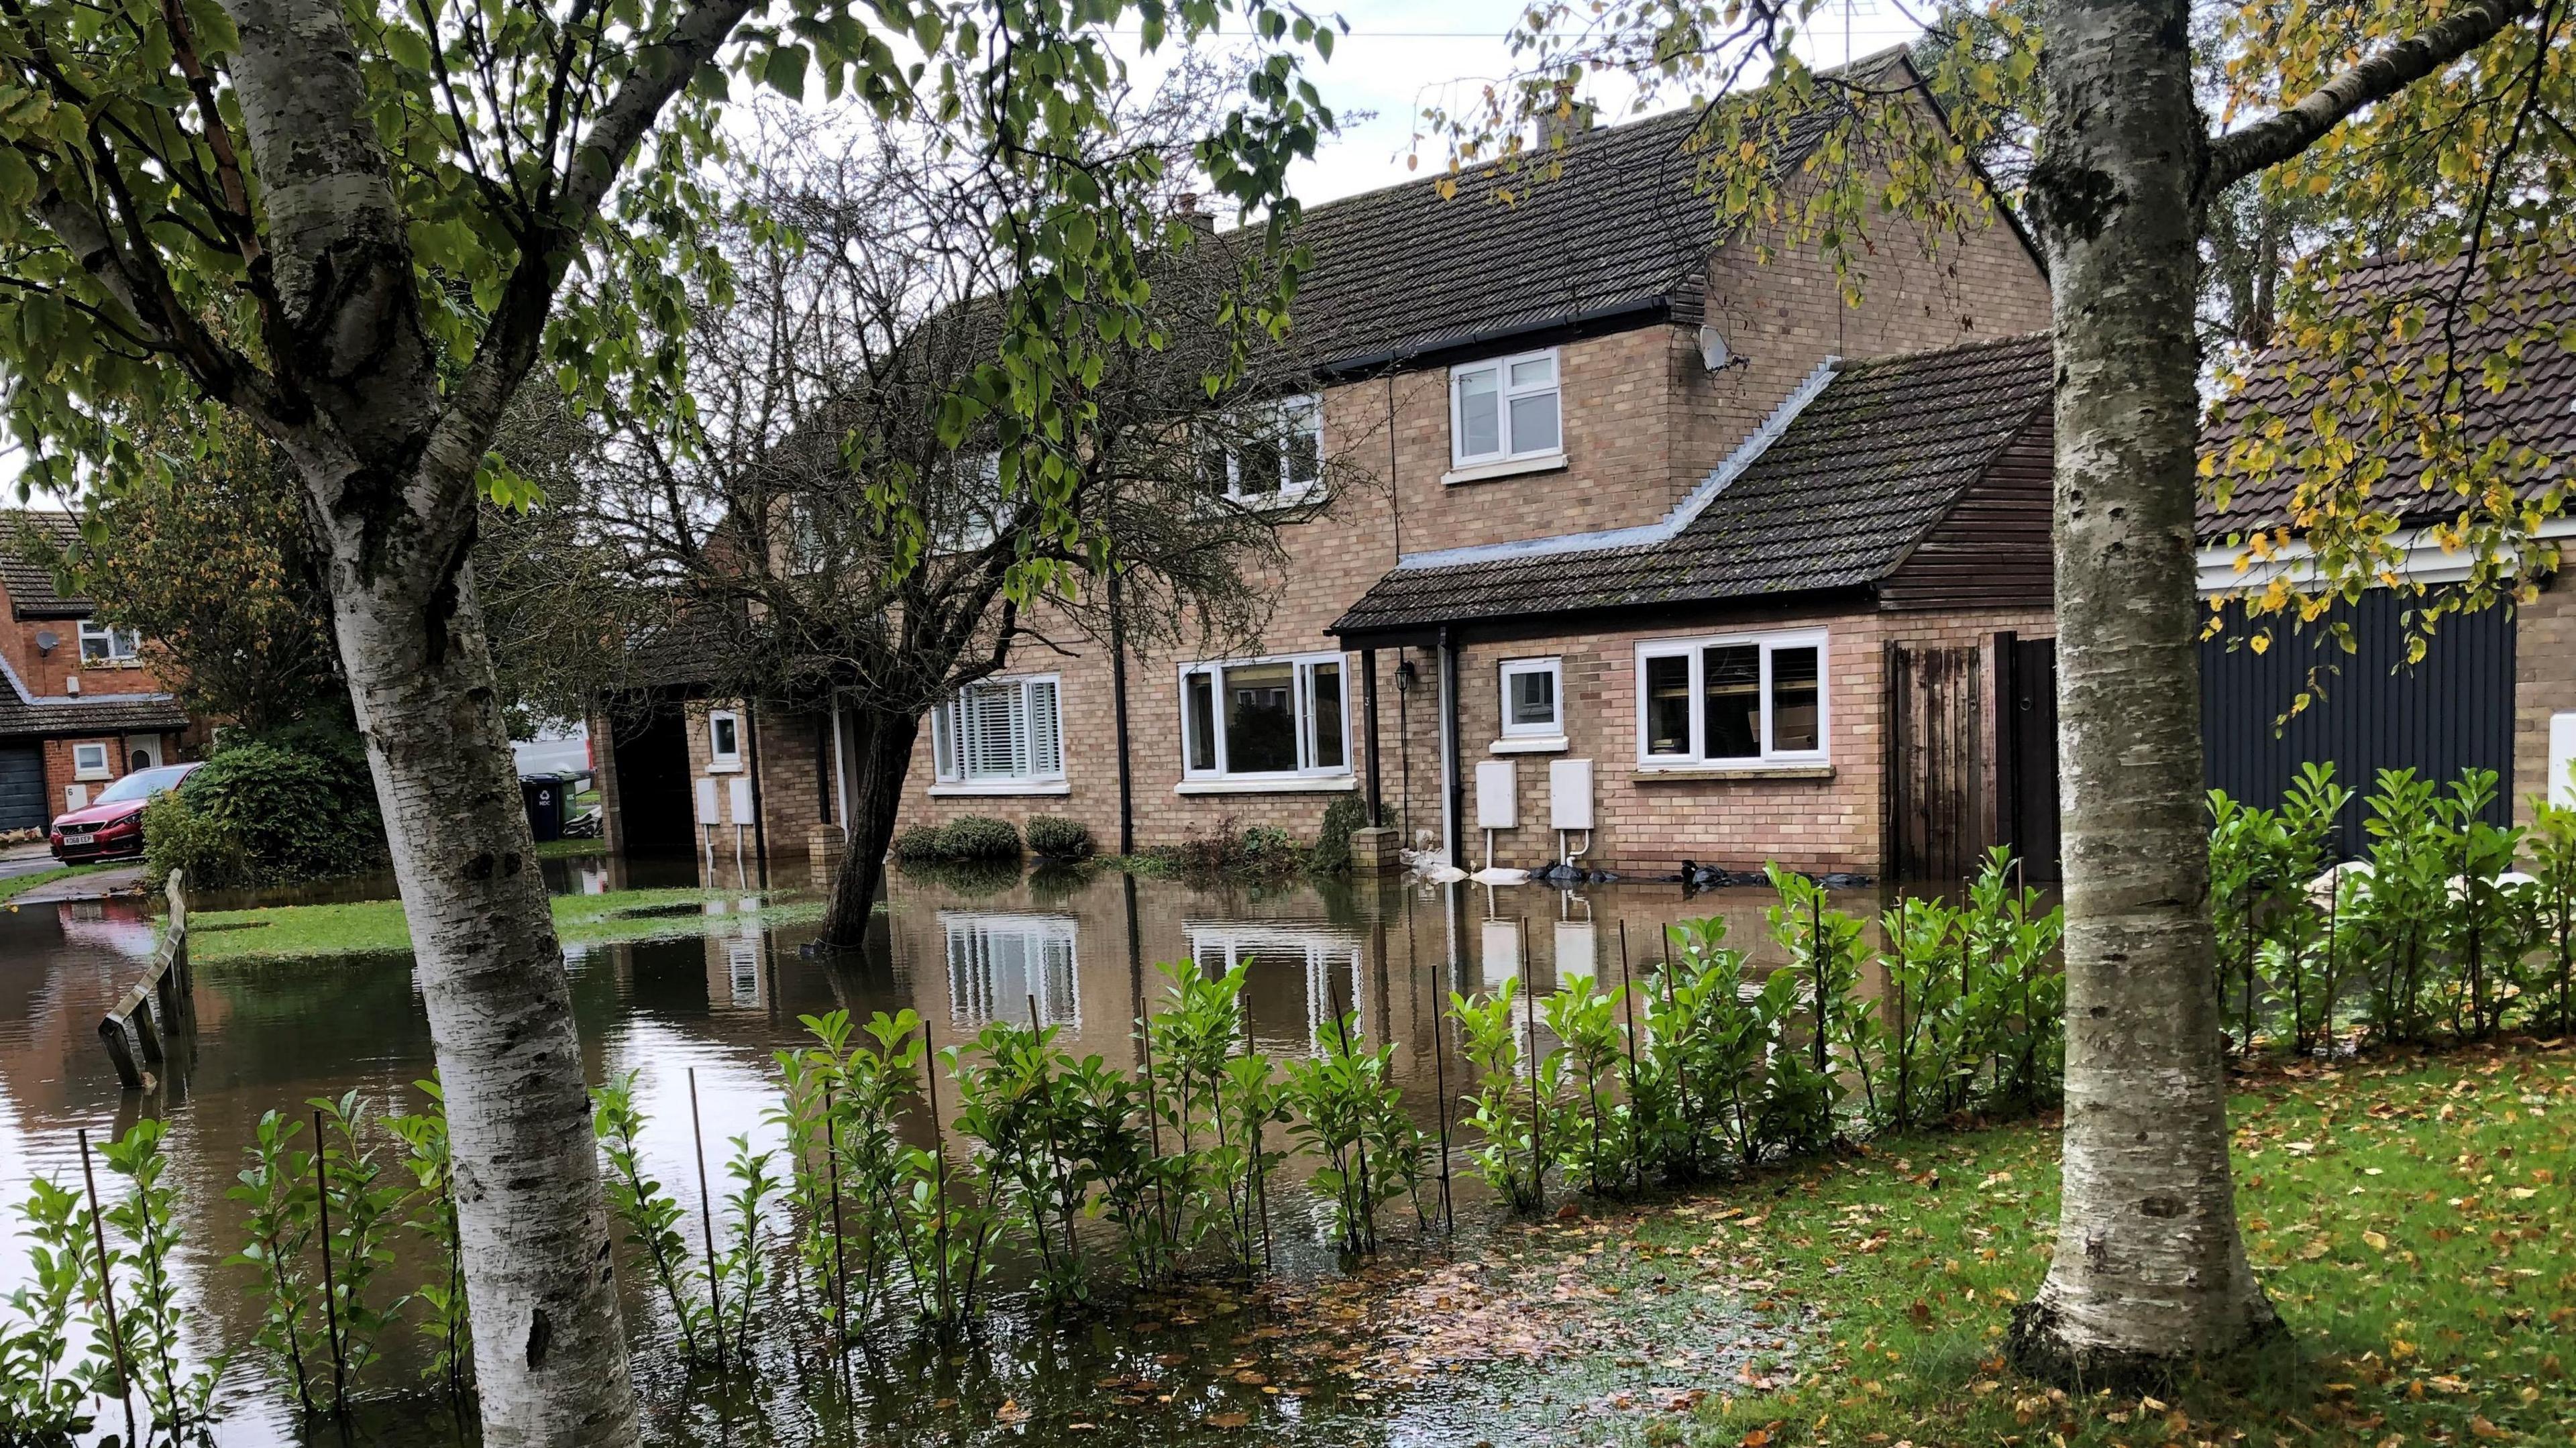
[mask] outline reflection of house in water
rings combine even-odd
[[[1081,1025],[1076,917],[1070,915],[942,910],[937,914],[944,933],[951,1023],[969,1028],[995,1021],[1060,1026],[1078,1031]]]
[[[80,901],[63,903],[57,907],[57,920],[65,942],[107,951],[138,961],[150,961],[156,952],[158,940],[155,924],[137,903],[127,902]]]
[[[1288,924],[1189,924],[1190,951],[1202,970],[1213,976],[1246,965],[1244,995],[1247,1030],[1258,1047],[1309,1051],[1322,1049],[1337,1012],[1359,1012],[1359,1029],[1353,1044],[1370,1039],[1370,1022],[1361,985],[1362,949],[1360,936],[1347,930]]]

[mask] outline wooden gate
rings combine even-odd
[[[1890,643],[1887,658],[1889,736],[1888,801],[1889,874],[1900,880],[1954,881],[1971,872],[1988,833],[1983,818],[1985,761],[1982,650],[1975,646],[1913,648]]]
[[[1920,647],[1888,646],[1887,872],[1893,879],[1950,885],[1976,872],[1989,845],[2004,844],[2022,861],[2024,878],[2039,882],[2059,879],[2053,640],[2021,640],[2007,631],[1979,645]]]

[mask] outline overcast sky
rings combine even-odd
[[[1306,202],[1327,200],[1407,180],[1406,160],[1426,106],[1453,109],[1476,102],[1485,83],[1510,75],[1515,63],[1504,43],[1505,28],[1526,8],[1527,0],[1351,0],[1337,9],[1352,27],[1331,61],[1310,69],[1327,100],[1341,110],[1372,112],[1372,118],[1349,129],[1294,175],[1294,190]],[[1844,31],[1849,30],[1849,55],[1865,54],[1913,38],[1920,31],[1891,0],[1850,0],[1818,10],[1811,43],[1799,48],[1813,64],[1836,64],[1846,59]],[[1634,92],[1625,89],[1593,96],[1607,122],[1626,117]],[[1444,166],[1448,152],[1435,137],[1421,142],[1424,170]]]

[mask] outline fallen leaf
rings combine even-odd
[[[1208,1426],[1220,1429],[1237,1429],[1247,1426],[1249,1422],[1249,1413],[1237,1411],[1208,1414],[1203,1421]]]

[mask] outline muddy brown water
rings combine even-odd
[[[1250,1033],[1278,1056],[1310,1051],[1338,1008],[1355,1009],[1368,1040],[1399,1042],[1396,1071],[1409,1110],[1436,1131],[1442,1098],[1463,1092],[1453,1033],[1433,1052],[1445,995],[1525,974],[1541,993],[1576,971],[1618,980],[1620,923],[1638,964],[1652,957],[1664,923],[1722,913],[1742,945],[1761,941],[1767,890],[1684,893],[1674,885],[1587,888],[1293,884],[1212,888],[1099,872],[969,880],[896,875],[863,957],[829,960],[806,952],[813,925],[762,930],[717,914],[669,922],[671,937],[566,952],[588,1079],[636,1074],[649,1168],[697,1219],[686,1088],[694,1068],[711,1156],[736,1134],[774,1145],[775,1051],[805,1041],[800,1015],[914,1008],[942,1046],[1035,1010],[1073,1053],[1132,1063],[1139,1002],[1161,996],[1156,961],[1246,963]],[[1322,1204],[1286,1182],[1274,1198],[1275,1284],[1249,1297],[1211,1285],[1073,1310],[1039,1311],[1009,1286],[974,1339],[941,1347],[892,1329],[848,1360],[847,1382],[818,1355],[776,1344],[756,1377],[720,1386],[679,1366],[664,1316],[627,1272],[629,1321],[652,1443],[1474,1443],[1492,1434],[1469,1399],[1441,1385],[1380,1390],[1330,1357],[1346,1349],[1316,1296],[1351,1292],[1354,1268],[1329,1250]],[[146,1114],[163,1116],[184,1244],[175,1266],[194,1354],[212,1358],[249,1340],[258,1311],[226,1257],[241,1243],[241,1208],[225,1198],[261,1113],[356,1089],[376,1103],[414,1103],[432,1051],[407,955],[203,965],[196,974],[194,1034],[151,1096],[123,1094],[95,1034],[97,1020],[151,957],[155,926],[137,902],[0,911],[0,1298],[26,1279],[16,1208],[32,1176],[79,1181],[78,1127],[102,1138]],[[795,897],[807,883],[797,871],[685,861],[549,863],[557,891],[703,884],[738,900]],[[342,1441],[341,1425],[300,1423],[268,1367],[237,1351],[223,1374],[213,1443],[239,1448]],[[1391,1206],[1389,1267],[1425,1270],[1473,1250],[1499,1213],[1467,1178],[1465,1134],[1452,1127],[1458,1236],[1418,1233],[1404,1204]],[[393,1396],[346,1426],[349,1441],[419,1446],[471,1441],[431,1398]],[[382,881],[337,885],[299,899],[381,898]],[[374,1375],[389,1390],[408,1380],[404,1343]],[[122,1427],[110,1407],[93,1442]]]

